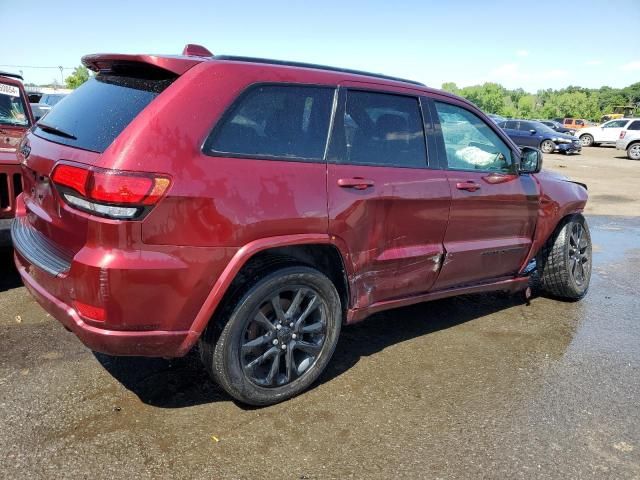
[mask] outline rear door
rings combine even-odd
[[[352,282],[357,308],[381,301],[426,292],[434,284],[443,256],[443,239],[449,215],[450,191],[444,172],[436,166],[435,144],[427,145],[424,132],[434,128],[427,113],[422,110],[419,96],[408,89],[384,90],[375,84],[353,82],[342,85],[328,159],[329,231],[349,252],[350,267],[355,274]]]
[[[450,217],[444,240],[446,255],[441,271],[434,288],[441,289],[515,274],[525,260],[529,250],[537,218],[538,206],[538,190],[536,181],[529,175],[517,175],[515,160],[520,153],[511,149],[494,128],[466,106],[450,99],[433,102],[433,116],[439,124],[437,139],[452,193]]]
[[[518,126],[519,134],[519,140],[518,145],[523,146],[539,147],[542,139],[542,132],[537,131],[536,125],[530,122],[524,121],[520,121]]]

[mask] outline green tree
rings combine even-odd
[[[459,89],[456,84],[457,83],[451,82],[446,82],[442,84],[441,89],[450,93],[457,94],[459,94]]]
[[[65,79],[65,81],[67,88],[74,89],[81,85],[89,79],[89,72],[87,68],[83,66],[80,66],[75,68],[73,73]]]

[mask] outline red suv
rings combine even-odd
[[[0,72],[0,246],[8,245],[10,241],[10,231],[11,223],[15,213],[16,198],[22,191],[22,181],[21,170],[16,157],[16,151],[21,138],[33,122],[32,114],[26,93],[21,82],[22,76],[10,73]]]
[[[183,356],[199,341],[201,357],[210,374],[236,399],[256,406],[278,402],[305,390],[325,368],[335,348],[342,324],[360,321],[374,312],[464,293],[525,290],[535,269],[545,290],[558,297],[580,299],[588,289],[591,267],[591,241],[582,211],[588,198],[585,186],[540,172],[541,153],[532,148],[519,149],[493,122],[467,100],[412,82],[385,76],[308,64],[212,55],[201,47],[188,46],[182,56],[100,54],[83,57],[83,63],[98,74],[64,100],[28,133],[19,153],[26,182],[12,229],[17,266],[28,289],[45,308],[92,349],[114,355]]]

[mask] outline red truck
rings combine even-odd
[[[16,155],[16,151],[25,132],[34,123],[27,95],[21,82],[22,77],[13,73],[0,72],[0,246],[10,244],[10,225],[15,214],[16,198],[22,191],[22,173]]]
[[[299,393],[314,383],[333,355],[342,325],[357,322],[378,311],[456,295],[490,291],[525,292],[535,271],[546,293],[575,302],[587,293],[591,270],[591,239],[582,213],[588,197],[586,186],[541,171],[542,152],[532,146],[519,148],[498,126],[467,100],[414,82],[381,75],[317,65],[210,54],[206,49],[188,46],[182,56],[104,54],[85,56],[82,63],[98,73],[61,102],[28,133],[19,154],[26,184],[12,228],[16,265],[26,286],[42,306],[92,349],[114,355],[183,356],[196,345],[211,376],[235,399],[258,406],[278,402]]]

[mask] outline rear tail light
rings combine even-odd
[[[155,205],[167,190],[170,184],[169,178],[153,174],[146,174],[100,169],[90,169],[72,165],[63,164],[56,167],[52,176],[52,181],[58,188],[62,196],[67,203],[81,210],[108,218],[129,219],[138,218]]]
[[[106,316],[104,308],[87,304],[77,301],[73,301],[73,305],[77,312],[83,317],[91,320],[103,322]]]
[[[624,131],[621,131],[619,138],[619,139],[623,139],[625,137],[626,133],[626,131],[622,130]]]

